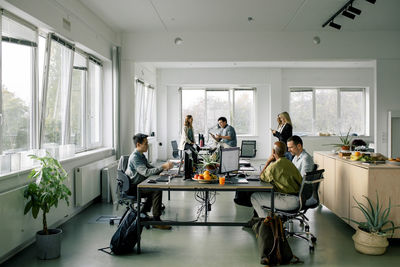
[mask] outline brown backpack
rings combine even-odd
[[[256,234],[261,260],[261,264],[268,266],[283,265],[283,264],[300,263],[300,260],[295,256],[293,254],[285,235],[282,224],[282,220],[279,216],[273,215],[273,217],[268,217],[264,220],[261,219],[253,225],[253,229]]]

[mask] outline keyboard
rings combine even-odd
[[[245,178],[249,181],[260,181],[260,179],[259,175],[250,175]]]
[[[171,179],[167,176],[160,176],[154,180],[158,181],[156,182],[169,182],[170,180]]]

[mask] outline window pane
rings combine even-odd
[[[86,78],[86,71],[74,69],[72,73],[71,101],[70,108],[70,137],[69,144],[75,144],[78,149],[83,147],[83,125],[84,111],[83,106]]]
[[[315,128],[315,132],[322,132],[337,133],[338,128],[337,107],[337,90],[329,89],[315,89],[316,107],[316,115]]]
[[[3,123],[2,130],[2,150],[26,150],[30,149],[30,132],[31,114],[31,99],[33,87],[32,80],[32,60],[33,48],[31,47],[4,42],[2,42],[2,101]]]
[[[312,91],[292,91],[290,94],[290,115],[292,120],[294,132],[299,135],[313,135],[312,130],[313,106]]]
[[[54,41],[52,41],[51,45],[48,84],[46,99],[45,126],[44,129],[44,144],[48,143],[63,144],[63,134],[65,126],[65,119],[68,89],[71,70],[72,50],[65,47]]]
[[[254,119],[254,90],[235,90],[235,106],[234,119],[235,129],[237,134],[252,134],[255,117]]]
[[[204,133],[205,129],[205,113],[206,109],[205,104],[205,94],[204,90],[182,90],[182,126],[185,119],[186,115],[193,115],[193,126],[195,133]],[[214,124],[216,125],[216,121]]]
[[[231,124],[230,117],[229,93],[229,92],[230,91],[206,91],[207,95],[207,111],[206,109],[207,116],[206,127],[209,128],[217,124],[218,123],[217,119],[222,116],[227,118],[226,119],[228,120],[228,124]]]
[[[341,125],[340,130],[342,134],[346,134],[351,127],[351,133],[356,133],[359,135],[365,134],[365,119],[364,112],[365,114],[364,103],[365,101],[363,91],[340,91],[341,109]]]
[[[38,81],[39,89],[39,100],[41,104],[42,102],[43,82],[43,75],[45,60],[46,40],[46,38],[41,36],[39,36],[38,53],[38,71],[39,83]]]
[[[89,124],[90,140],[89,140],[91,145],[100,143],[101,130],[100,127],[100,109],[101,99],[102,85],[101,87],[102,79],[101,81],[102,73],[102,67],[92,62],[89,62],[89,76],[90,74],[89,82],[90,80],[89,89],[89,103],[90,101],[89,108],[90,120]]]

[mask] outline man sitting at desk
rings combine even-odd
[[[288,150],[294,157],[292,160],[292,162],[297,168],[300,172],[300,174],[304,177],[308,171],[309,172],[310,172],[314,170],[314,163],[313,159],[310,154],[307,153],[305,149],[303,149],[303,143],[302,139],[298,136],[294,135],[294,136],[289,137],[287,141],[287,146]]]
[[[295,195],[299,192],[302,180],[302,177],[299,171],[293,163],[284,156],[286,151],[286,146],[283,142],[279,141],[274,143],[274,147],[272,153],[260,175],[260,180],[271,183],[274,187],[275,194],[274,199],[275,208],[279,209],[284,208],[297,207],[298,203],[298,199]],[[251,196],[251,202],[258,215],[263,218],[268,215],[266,210],[261,207],[264,206],[270,207],[271,197],[271,192],[254,192]]]
[[[230,125],[227,124],[227,120],[225,117],[221,117],[218,119],[218,123],[222,130],[221,134],[217,134],[215,135],[211,133],[210,134],[216,142],[217,141],[223,147],[236,147],[237,145],[237,141],[235,129]]]
[[[147,135],[139,133],[133,136],[133,141],[135,145],[136,149],[132,153],[129,158],[128,166],[125,173],[131,178],[131,185],[137,185],[143,181],[150,176],[160,174],[164,170],[170,170],[173,166],[173,162],[167,162],[159,167],[154,167],[148,163],[147,159],[143,153],[148,151],[148,144]],[[161,221],[160,217],[162,210],[161,206],[162,204],[162,191],[143,191],[140,195],[147,198],[147,199],[143,207],[142,212],[147,213],[152,209],[152,213],[155,221]],[[154,225],[153,227],[165,230],[171,229],[171,226],[167,225]]]

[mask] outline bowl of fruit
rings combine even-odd
[[[386,163],[393,165],[395,165],[400,166],[400,157],[396,157],[398,158],[388,158],[388,160],[386,160]]]
[[[218,183],[218,176],[214,175],[216,174],[212,174],[207,170],[203,172],[205,173],[197,174],[191,179],[197,181],[200,183]]]

